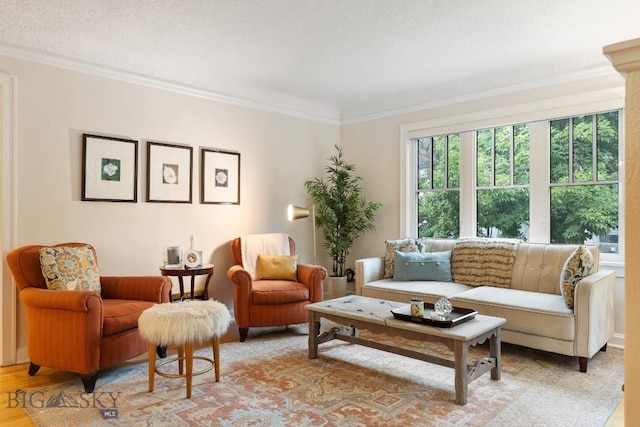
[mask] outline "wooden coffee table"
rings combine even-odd
[[[477,314],[475,318],[450,328],[442,328],[396,319],[390,311],[408,304],[359,296],[347,296],[339,298],[306,305],[309,312],[309,359],[317,358],[319,344],[335,339],[341,340],[452,368],[455,370],[455,401],[459,404],[466,404],[468,385],[487,371],[491,372],[491,379],[499,381],[501,373],[501,327],[506,321],[502,318]],[[412,340],[444,343],[454,354],[454,360],[447,359],[416,351],[397,347],[373,340],[360,338],[357,329],[364,329],[376,334],[385,334],[391,336],[400,336]],[[467,363],[468,350],[470,346],[484,343],[488,338],[490,342],[489,357],[478,359],[472,366]],[[352,328],[352,333],[341,333],[343,328],[334,328],[320,335],[320,321],[321,317]]]

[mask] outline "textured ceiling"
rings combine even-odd
[[[0,0],[0,52],[27,51],[41,58],[63,58],[169,82],[206,92],[333,120],[351,120],[461,96],[611,66],[602,53],[603,46],[640,36],[640,0],[343,0]]]

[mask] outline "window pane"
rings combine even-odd
[[[550,152],[550,182],[557,183],[569,182],[569,119],[561,119],[559,120],[554,120],[550,122],[551,143]]]
[[[593,116],[585,116],[581,117],[577,117],[573,119],[573,182],[588,182],[593,180]]]
[[[492,183],[492,165],[491,167],[492,159],[492,130],[481,130],[477,132],[477,186],[490,186]]]
[[[495,128],[495,186],[506,186],[511,184],[511,136],[510,131],[511,127]]]
[[[530,137],[529,126],[525,124],[514,126],[514,185],[527,185],[530,181],[530,155],[529,151],[530,141]]]
[[[618,180],[618,112],[615,111],[597,115],[597,136],[598,174],[597,178],[599,181],[610,180]]]
[[[448,142],[448,188],[459,188],[460,184],[460,173],[459,169],[460,159],[460,138],[459,134],[453,134],[449,135]]]
[[[459,191],[439,191],[433,192],[420,193],[418,199],[418,237],[447,238],[455,238],[459,237]]]
[[[524,240],[528,240],[529,232],[529,190],[526,188],[508,188],[510,189],[477,190],[477,213],[478,217],[477,232],[477,236],[486,237],[520,238]]]
[[[445,170],[446,158],[445,154],[446,142],[446,137],[443,136],[433,137],[433,189],[441,189],[445,188]]]
[[[418,144],[418,189],[431,189],[431,138],[423,138],[417,140]]]
[[[551,188],[551,243],[569,243],[580,244],[586,241],[599,241],[614,232],[618,227],[618,184],[602,184],[600,185],[564,186]]]

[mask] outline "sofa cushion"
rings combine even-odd
[[[457,294],[473,289],[471,286],[450,282],[428,281],[395,281],[392,279],[383,279],[363,284],[362,295],[375,298],[386,299],[402,302],[409,304],[411,297],[421,296],[426,302],[433,303],[442,297],[450,298]]]
[[[309,288],[300,283],[281,280],[257,280],[252,282],[252,292],[251,296],[253,304],[282,304],[299,302],[309,300],[310,298]]]
[[[403,238],[405,239],[391,240],[386,240],[385,243],[386,247],[384,265],[384,278],[393,278],[394,274],[395,259],[395,255],[394,251],[407,252],[422,252],[422,243],[420,239],[414,238]]]
[[[88,290],[100,293],[101,289],[99,275],[96,261],[95,261],[91,247],[87,245],[78,247],[68,246],[63,246],[43,247],[39,249],[41,269],[48,289],[55,290]]]
[[[560,290],[564,298],[565,303],[568,308],[574,309],[574,301],[575,287],[583,277],[590,275],[595,271],[595,261],[591,252],[583,245],[580,245],[566,261],[563,266],[560,282]]]
[[[132,300],[114,299],[104,299],[102,304],[103,316],[103,336],[111,336],[138,327],[138,319],[142,312],[155,304],[153,302]]]
[[[456,295],[450,299],[454,307],[471,308],[481,314],[505,318],[507,322],[502,328],[508,330],[513,330],[534,335],[569,341],[575,340],[575,317],[572,310],[567,308],[561,295],[482,286],[474,288]]]
[[[394,250],[395,258],[394,274],[393,279],[396,281],[407,281],[420,280],[446,282],[452,281],[450,260],[451,256],[451,251],[440,252],[422,253],[411,252],[407,253]]]
[[[259,254],[258,256],[257,275],[259,280],[268,280],[273,279],[297,281],[297,255],[291,255],[287,256],[283,255],[277,255]]]

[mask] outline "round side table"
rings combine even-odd
[[[180,300],[184,300],[184,290],[183,277],[190,276],[191,280],[190,294],[192,301],[195,297],[194,293],[195,281],[195,276],[203,275],[207,275],[203,292],[203,300],[208,300],[208,286],[214,270],[214,265],[210,264],[204,264],[198,267],[187,268],[182,265],[169,265],[161,267],[160,268],[161,275],[168,276],[178,277],[180,289]]]

